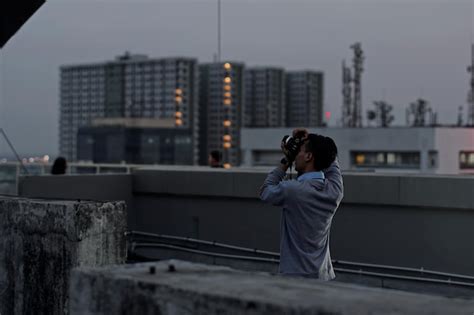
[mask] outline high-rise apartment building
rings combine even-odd
[[[200,144],[200,164],[206,164],[209,152],[213,150],[220,150],[223,154],[223,162],[225,167],[240,165],[240,130],[242,126],[242,113],[244,104],[244,93],[243,78],[244,64],[227,61],[223,62],[203,64],[199,66],[200,78],[200,123],[201,127]]]
[[[291,72],[287,72],[286,77],[287,105],[287,126],[292,127],[306,127],[323,126],[323,114],[324,86],[323,73],[315,71],[293,71]]]
[[[59,148],[60,154],[70,160],[76,160],[76,152],[77,132],[79,127],[87,125],[95,118],[105,117],[106,97],[106,64],[88,64],[90,65],[62,66],[60,69],[60,104],[59,127]]]
[[[77,160],[77,135],[79,127],[90,125],[94,118],[175,118],[175,128],[191,129],[193,136],[193,157],[195,164],[198,159],[198,113],[198,82],[197,63],[196,59],[179,57],[152,59],[144,55],[132,55],[126,54],[108,62],[80,65],[65,66],[61,67],[60,98],[60,153],[70,160]]]
[[[285,92],[286,88],[285,79],[285,71],[280,68],[261,67],[257,68],[249,68],[245,70],[245,102],[244,127],[286,127],[286,109]]]

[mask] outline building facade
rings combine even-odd
[[[417,172],[443,174],[451,174],[474,173],[474,128],[427,127],[423,128],[394,127],[392,128],[310,128],[310,132],[326,135],[334,139],[338,148],[338,156],[342,169],[358,171],[409,172]],[[243,128],[241,142],[243,158],[242,166],[272,166],[277,165],[282,156],[280,145],[281,138],[285,135],[291,134],[292,128]]]
[[[291,71],[286,74],[287,111],[287,127],[308,127],[323,126],[324,83],[324,77],[322,72],[312,71]]]
[[[263,68],[249,68],[245,70],[245,100],[244,127],[286,127],[286,102],[285,100],[286,94],[285,73],[283,69],[279,68],[261,67]]]
[[[200,128],[201,132],[200,137],[200,164],[207,164],[207,157],[211,150],[220,150],[223,154],[223,162],[225,167],[236,166],[240,165],[240,130],[242,126],[242,113],[244,106],[244,88],[243,84],[244,64],[229,61],[225,62],[203,64],[199,66],[200,80]]]
[[[197,60],[192,58],[168,58],[150,59],[144,55],[132,55],[126,54],[108,62],[83,65],[61,66],[60,95],[60,120],[59,124],[60,144],[60,154],[72,161],[77,160],[77,134],[80,127],[89,126],[94,118],[174,118],[176,128],[191,129],[193,146],[193,161],[197,164],[199,135],[198,123],[199,119],[198,102],[198,85]]]
[[[99,163],[155,164],[194,165],[193,155],[192,136],[191,129],[174,127],[174,120],[166,120],[135,118],[110,118],[108,119],[97,119],[93,121],[92,125],[79,128],[77,140],[77,156],[79,161]]]

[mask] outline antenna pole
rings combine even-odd
[[[218,12],[217,27],[217,37],[218,35],[217,41],[218,47],[217,58],[217,62],[220,62],[221,60],[221,0],[217,0],[217,8]]]

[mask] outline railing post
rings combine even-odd
[[[18,195],[19,191],[19,185],[20,169],[20,164],[19,162],[15,162],[16,167],[14,168],[16,168],[16,172],[14,173],[16,173],[15,186],[15,195]]]

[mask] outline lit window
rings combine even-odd
[[[224,120],[223,125],[226,127],[230,127],[231,125],[231,121],[229,120]]]
[[[224,141],[231,141],[231,136],[229,135],[224,135],[223,138]]]
[[[229,163],[224,163],[223,166],[225,169],[230,169],[231,168],[231,164]]]
[[[385,154],[383,153],[379,153],[378,152],[377,157],[376,159],[378,163],[384,163],[385,161]]]
[[[355,160],[356,160],[356,164],[364,164],[365,159],[365,155],[363,154],[357,154]]]
[[[420,168],[420,152],[387,152],[359,151],[357,152],[351,152],[351,160],[352,165],[356,167],[377,168],[400,168],[404,169],[406,168],[410,169],[413,168],[417,169]]]
[[[474,151],[461,151],[459,154],[459,167],[462,169],[474,169]]]
[[[225,83],[231,83],[231,78],[229,77],[225,77],[224,80]]]
[[[229,99],[224,99],[224,105],[231,105],[231,100]]]
[[[226,91],[230,91],[231,90],[231,86],[229,85],[224,85],[224,90]]]
[[[224,69],[229,70],[231,69],[231,64],[229,63],[225,63],[224,65]]]
[[[231,143],[229,142],[224,142],[223,147],[226,149],[230,149],[231,147]]]
[[[395,159],[395,154],[393,153],[387,153],[387,164],[395,164],[396,160]]]

